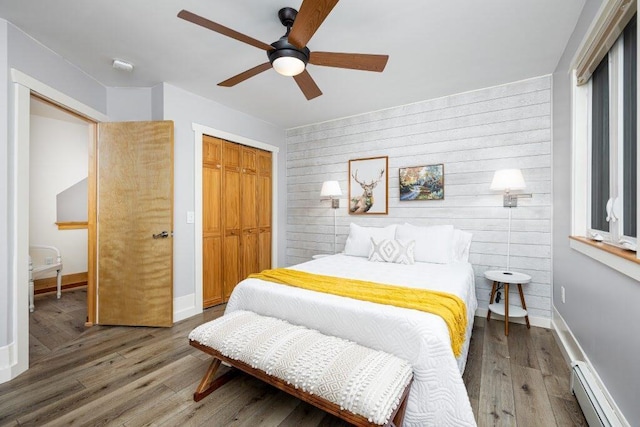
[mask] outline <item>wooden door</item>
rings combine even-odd
[[[223,255],[222,206],[222,152],[223,140],[204,135],[203,140],[203,274],[203,306],[206,308],[223,302]]]
[[[257,206],[257,150],[252,148],[242,146],[241,150],[242,154],[241,195],[242,257],[242,264],[243,270],[242,279],[246,278],[250,274],[259,271],[258,254],[259,249],[258,244],[259,237],[258,229]]]
[[[158,122],[139,122],[101,123],[98,127],[98,225],[97,234],[98,262],[97,323],[109,325],[171,326],[173,322],[173,238],[173,121]]]
[[[223,147],[223,216],[224,230],[223,253],[223,264],[224,300],[227,301],[233,289],[241,279],[241,266],[242,262],[241,251],[241,228],[240,217],[241,195],[241,151],[239,145],[224,141]]]
[[[258,174],[257,212],[259,233],[258,244],[258,270],[260,271],[271,268],[271,244],[272,234],[271,230],[272,216],[272,153],[258,150],[257,154]]]

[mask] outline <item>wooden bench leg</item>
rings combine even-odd
[[[214,358],[202,379],[193,397],[194,401],[198,402],[223,385],[235,377],[240,372],[236,369],[232,368],[227,372],[214,380],[214,376],[221,364],[221,359]]]
[[[405,413],[407,404],[408,402],[408,393],[406,392],[405,391],[404,398],[393,419],[391,425],[397,427],[402,427]],[[407,392],[408,390],[411,387],[407,387]]]

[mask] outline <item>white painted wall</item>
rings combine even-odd
[[[152,97],[151,88],[107,88],[107,113],[112,121],[145,121],[152,120],[152,105],[151,101]]]
[[[279,168],[278,175],[280,203],[276,208],[281,222],[279,226],[280,236],[273,236],[280,242],[278,250],[280,260],[284,260],[285,242],[286,195],[285,142],[284,131],[274,125],[261,121],[212,101],[165,83],[162,89],[164,101],[163,106],[163,119],[175,121],[175,155],[174,159],[175,177],[174,212],[174,297],[178,298],[195,293],[195,286],[202,286],[195,283],[195,261],[194,256],[195,238],[202,238],[194,235],[194,224],[186,224],[186,212],[194,210],[194,133],[192,127],[193,122],[205,126],[276,146],[281,148],[278,159]]]
[[[569,70],[570,63],[598,10],[603,1],[598,0],[588,0],[571,38],[553,76],[553,131],[554,135],[553,164],[554,183],[553,192],[553,222],[554,226],[553,259],[554,306],[561,316],[629,423],[634,426],[640,425],[640,406],[638,400],[640,393],[640,366],[637,362],[637,356],[640,352],[640,340],[636,331],[640,321],[640,312],[637,308],[640,298],[640,283],[570,248],[568,237],[571,233],[571,86]],[[561,287],[566,291],[566,303],[561,303]]]
[[[0,135],[0,169],[7,172],[0,175],[0,233],[6,233],[6,238],[1,239],[3,246],[0,250],[0,301],[7,304],[7,309],[0,310],[0,350],[7,347],[12,352],[23,348],[25,337],[20,341],[17,336],[21,321],[16,319],[26,319],[26,313],[17,312],[16,302],[17,297],[12,290],[20,271],[27,271],[28,262],[25,258],[23,263],[16,253],[26,236],[16,235],[17,214],[15,201],[21,196],[15,192],[16,186],[15,152],[12,143],[15,132],[15,91],[10,79],[9,71],[12,67],[31,76],[100,112],[106,112],[106,90],[102,85],[57,54],[39,43],[10,23],[0,19],[0,80],[7,83],[0,86],[0,123],[8,124]],[[14,354],[8,360],[14,365],[18,356]],[[3,369],[0,374],[7,374]],[[26,250],[28,239],[24,244]]]
[[[511,268],[532,275],[532,283],[524,286],[527,305],[532,316],[549,320],[551,316],[551,78],[547,76],[451,96],[291,130],[287,131],[287,192],[288,200],[287,265],[309,260],[314,253],[331,253],[333,242],[333,210],[319,198],[322,181],[339,180],[344,195],[338,213],[338,252],[343,249],[350,222],[373,226],[380,226],[407,221],[416,224],[450,224],[473,233],[470,260],[474,266],[478,299],[481,308],[487,308],[491,285],[483,277],[483,271],[506,267],[508,209],[502,207],[502,195],[489,189],[494,170],[506,168],[521,168],[533,199],[521,199],[513,214],[511,254]],[[389,156],[389,215],[352,216],[347,213],[348,160],[377,156]],[[398,171],[400,167],[445,163],[445,201],[399,201]],[[517,299],[517,291],[511,297]]]
[[[63,275],[87,272],[88,238],[87,229],[69,230],[58,230],[56,223],[56,195],[87,177],[88,171],[88,148],[92,130],[89,125],[79,120],[67,121],[32,114],[30,124],[30,205],[29,244],[53,245],[60,250],[63,257]],[[51,252],[33,251],[32,256],[35,265],[44,263],[43,256],[51,256]],[[48,276],[55,276],[54,271]]]
[[[26,368],[28,330],[23,326],[28,323],[26,298],[24,307],[17,309],[17,295],[12,292],[13,283],[18,281],[18,275],[27,271],[27,260],[20,262],[17,249],[22,245],[26,254],[27,233],[17,234],[18,224],[16,201],[21,196],[14,191],[17,187],[16,153],[13,146],[16,90],[8,72],[12,68],[34,78],[60,94],[82,104],[99,115],[109,115],[112,120],[175,120],[175,225],[174,296],[178,298],[195,293],[194,273],[195,265],[193,254],[195,244],[193,226],[185,223],[186,212],[193,209],[193,122],[281,147],[278,174],[281,194],[286,193],[284,130],[265,122],[166,84],[161,84],[152,88],[107,88],[56,53],[47,48],[11,24],[0,19],[0,79],[8,83],[0,86],[0,169],[7,172],[0,175],[0,365],[0,382],[5,381]],[[277,207],[281,220],[278,236],[280,259],[284,259],[285,245],[284,223],[286,203],[282,197],[282,203]],[[28,96],[23,87],[21,97]],[[25,160],[30,155],[23,153]]]

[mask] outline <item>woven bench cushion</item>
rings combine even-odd
[[[200,326],[190,332],[189,339],[216,350],[225,356],[245,363],[270,375],[281,379],[307,393],[316,395],[336,404],[341,408],[365,417],[371,422],[381,425],[386,424],[399,404],[403,392],[412,378],[412,369],[408,362],[385,352],[373,350],[343,339],[325,335],[317,331],[294,325],[282,320],[258,315],[248,311],[235,311]]]

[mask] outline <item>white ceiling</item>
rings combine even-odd
[[[284,6],[299,8],[301,0],[223,0],[213,1],[181,0],[0,0],[0,15],[108,87],[149,87],[166,82],[284,128],[289,128],[396,106],[552,73],[574,28],[585,0],[352,0],[339,2],[308,44],[310,50],[383,54],[391,55],[383,74],[308,65],[308,70],[323,92],[321,97],[307,101],[293,80],[269,70],[231,88],[217,87],[217,83],[268,60],[265,52],[177,18],[177,12],[185,9],[269,44],[277,40],[286,31],[277,18],[277,11]],[[135,64],[133,73],[118,72],[110,67],[114,57]]]

